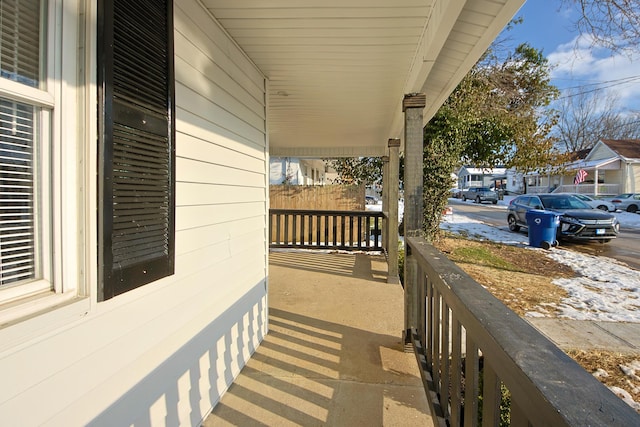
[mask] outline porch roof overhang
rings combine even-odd
[[[571,170],[588,169],[620,169],[620,157],[611,157],[613,158],[595,160],[589,161],[580,161],[574,162],[568,165],[567,169]]]
[[[368,0],[273,0],[200,0],[268,80],[267,115],[269,122],[270,154],[276,156],[319,157],[385,156],[388,138],[402,138],[403,121],[402,101],[405,94],[418,92],[426,94],[425,124],[435,113],[455,87],[521,6],[525,0]]]

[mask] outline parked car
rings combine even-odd
[[[487,187],[472,187],[462,191],[462,198],[465,202],[467,199],[475,201],[477,203],[481,203],[487,201],[497,204],[498,200],[498,194]]]
[[[378,204],[379,199],[378,198],[374,196],[366,195],[365,198],[365,204]]]
[[[461,198],[461,190],[457,188],[452,188],[448,191],[450,191],[450,197],[458,199]]]
[[[640,211],[640,193],[625,193],[616,196],[608,200],[614,204],[617,209],[633,213]]]
[[[591,207],[573,195],[567,194],[540,194],[536,195],[522,195],[513,199],[508,207],[507,222],[511,231],[519,231],[521,227],[527,227],[526,212],[533,209],[544,210],[559,214],[560,224],[557,231],[557,240],[582,240],[607,242],[617,237],[619,230],[619,223],[613,214]]]
[[[615,212],[618,208],[611,202],[606,200],[600,199],[596,199],[587,195],[578,193],[553,193],[556,194],[568,194],[573,196],[581,200],[590,206],[604,211],[611,212]]]

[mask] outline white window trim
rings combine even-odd
[[[51,236],[49,261],[52,265],[43,265],[48,272],[42,280],[27,284],[11,287],[12,301],[0,304],[0,353],[20,342],[24,342],[85,315],[96,303],[95,289],[89,288],[88,283],[96,283],[97,267],[90,260],[96,260],[95,214],[96,202],[89,197],[96,194],[95,172],[97,168],[91,160],[97,155],[95,145],[87,142],[96,140],[97,89],[95,84],[96,62],[92,55],[95,51],[95,5],[89,0],[49,0],[47,31],[48,42],[47,51],[48,63],[46,92],[0,78],[0,95],[18,101],[23,101],[48,109],[42,114],[50,116],[50,143],[45,145],[53,148],[50,157],[52,170],[43,174],[44,185],[49,186],[51,219],[46,234]]]
[[[3,97],[11,99],[15,101],[22,102],[41,107],[49,108],[53,108],[55,102],[53,93],[48,92],[9,80],[0,78],[0,91]]]

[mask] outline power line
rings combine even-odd
[[[578,86],[575,86],[564,88],[561,90],[579,89],[583,87],[590,86],[621,82],[618,84],[622,84],[640,79],[640,75],[633,75],[635,76],[630,76],[622,78],[604,81],[589,83]],[[565,80],[570,80],[569,78]]]
[[[556,100],[561,100],[570,98],[578,96],[585,94],[591,93],[610,88],[627,84],[633,83],[640,79],[640,76],[636,76],[635,78],[624,81],[619,81],[617,82],[614,80],[610,82],[616,82],[609,85],[586,90],[581,90],[576,93],[572,93],[558,97]],[[589,85],[585,85],[583,86],[579,86],[568,88],[561,89],[562,91],[566,90],[579,89],[586,86],[591,86]]]

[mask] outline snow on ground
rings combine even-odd
[[[543,251],[551,258],[572,268],[578,273],[578,277],[567,279],[556,279],[552,282],[567,290],[569,297],[563,300],[559,308],[561,317],[580,320],[615,321],[640,323],[640,272],[626,266],[611,258],[594,256],[557,248],[546,251],[538,248],[529,249]],[[461,213],[457,213],[454,205],[453,214],[445,215],[440,228],[478,240],[487,240],[516,245],[528,245],[528,237],[522,233],[515,233],[498,228],[470,218]],[[616,215],[621,223],[621,228],[640,228],[640,214],[633,214],[625,212],[617,212]],[[539,311],[528,313],[527,316],[538,317],[544,316],[546,311],[542,306]],[[506,209],[509,199],[505,200],[494,206],[497,209]]]
[[[632,322],[640,323],[640,273],[610,258],[600,257],[559,249],[555,249],[548,252],[547,256],[559,262],[570,266],[578,273],[579,277],[568,279],[556,279],[552,282],[568,291],[569,297],[563,300],[562,304],[558,307],[562,317],[580,320],[590,320]]]

